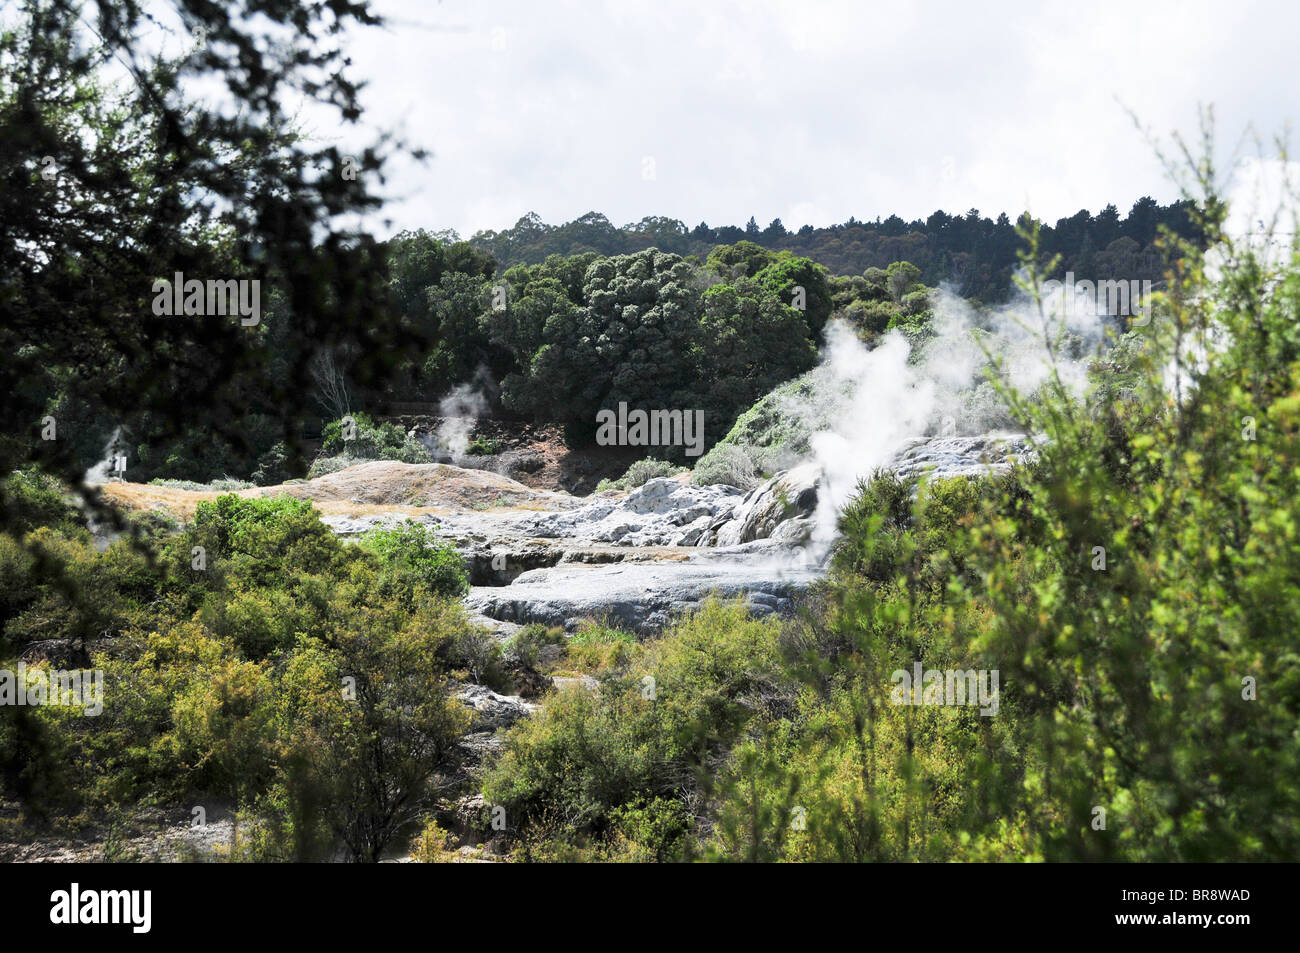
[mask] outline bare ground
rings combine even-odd
[[[525,510],[558,510],[581,502],[565,493],[533,489],[515,480],[484,470],[470,470],[443,464],[408,464],[392,461],[372,461],[312,480],[234,491],[236,495],[247,498],[285,495],[312,500],[324,514],[356,516],[379,512],[405,512],[413,516],[425,513],[461,512],[501,507]],[[224,495],[215,491],[194,491],[125,482],[113,482],[103,485],[104,496],[126,510],[162,510],[182,519],[192,519],[197,503]]]

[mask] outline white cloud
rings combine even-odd
[[[397,167],[389,188],[401,199],[386,211],[398,227],[504,228],[529,209],[555,224],[595,209],[619,224],[658,214],[717,225],[782,218],[787,227],[893,214],[923,219],[936,209],[1016,214],[1025,207],[1050,220],[1113,202],[1124,212],[1138,196],[1177,197],[1120,103],[1156,131],[1194,130],[1199,104],[1215,102],[1227,145],[1249,121],[1266,134],[1281,128],[1300,97],[1300,75],[1291,65],[1300,6],[1191,3],[1020,4],[771,2],[702,4],[694,0],[580,2],[378,0],[377,10],[394,21],[387,31],[361,31],[350,47],[356,75],[368,79],[366,123],[379,127],[399,126],[434,153],[429,164]],[[655,158],[655,180],[641,178],[644,156]]]

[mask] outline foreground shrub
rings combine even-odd
[[[551,696],[543,710],[510,731],[502,757],[488,772],[483,793],[491,803],[503,805],[525,833],[535,825],[543,827],[565,817],[565,829],[574,836],[646,838],[645,850],[656,857],[688,850],[684,835],[693,823],[687,815],[656,799],[692,799],[701,796],[701,774],[755,716],[757,699],[778,691],[777,622],[750,619],[743,605],[711,601],[635,655],[626,669],[606,673],[597,692],[576,688]]]

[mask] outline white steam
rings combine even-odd
[[[1006,432],[1014,423],[987,379],[991,356],[1000,365],[1002,378],[1019,392],[1029,395],[1049,380],[1054,370],[1069,393],[1082,398],[1086,384],[1087,359],[1103,340],[1104,322],[1091,302],[1078,301],[1069,309],[1058,302],[1044,301],[1045,316],[1027,295],[1004,307],[981,312],[943,288],[932,300],[934,337],[920,346],[918,354],[899,331],[887,333],[870,351],[847,324],[838,321],[828,324],[817,392],[808,402],[806,419],[823,421],[809,442],[824,479],[815,519],[811,548],[822,551],[835,536],[837,516],[861,481],[892,460],[909,439],[929,435],[959,436]],[[831,394],[835,405],[828,415],[823,400]],[[1054,357],[1045,340],[1060,340]]]
[[[439,413],[442,420],[437,431],[436,438],[440,447],[450,454],[454,461],[464,457],[468,448],[469,436],[478,418],[486,414],[489,408],[489,403],[485,395],[470,384],[456,385],[439,403]]]
[[[95,486],[107,483],[114,472],[115,455],[120,452],[121,442],[121,426],[114,429],[103,449],[103,458],[88,469],[83,476],[83,482],[89,486]]]

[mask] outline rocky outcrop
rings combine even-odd
[[[653,550],[696,546],[716,520],[728,518],[743,495],[739,489],[723,486],[696,487],[676,479],[659,477],[628,493],[608,492],[583,500],[570,500],[561,506],[546,500],[533,501],[534,509],[494,508],[408,515],[436,530],[438,535],[456,547],[465,559],[474,585],[504,586],[528,571],[569,563],[597,564],[636,559],[684,558]],[[375,526],[390,526],[409,516],[401,513],[367,513],[355,515],[325,515],[321,518],[339,535],[355,537]]]
[[[538,706],[528,702],[519,696],[501,695],[482,685],[468,685],[455,693],[456,700],[474,711],[470,734],[497,731],[535,712]]]
[[[566,511],[545,513],[522,518],[515,523],[515,529],[522,534],[542,538],[561,538],[589,543],[609,543],[624,546],[690,546],[719,514],[731,511],[742,493],[737,488],[722,486],[696,486],[671,478],[656,478],[622,497],[603,496],[584,506]]]
[[[762,539],[779,538],[798,543],[806,532],[806,523],[792,522],[809,519],[816,510],[822,478],[820,468],[813,462],[779,473],[747,494],[731,512],[713,520],[693,545],[700,546],[732,546]]]
[[[470,768],[480,765],[494,757],[502,751],[504,744],[502,736],[493,731],[484,731],[470,732],[460,738],[458,743],[465,766]]]
[[[681,611],[695,607],[711,593],[743,597],[756,614],[790,611],[795,595],[818,576],[818,566],[807,564],[826,554],[825,546],[806,547],[816,524],[825,536],[830,492],[817,463],[806,463],[778,473],[748,493],[729,485],[695,486],[680,478],[656,478],[629,492],[608,491],[585,498],[533,490],[498,474],[443,465],[411,465],[383,462],[359,465],[285,490],[324,498],[322,519],[342,536],[354,536],[370,528],[413,518],[431,527],[465,557],[474,587],[466,600],[471,612],[490,620],[498,638],[509,637],[512,627],[533,621],[572,629],[583,618],[605,618],[639,633],[653,632]],[[900,445],[888,466],[907,478],[925,472],[940,476],[968,476],[1000,471],[1034,454],[1034,443],[1021,435],[916,438]],[[345,506],[339,498],[361,501]]]
[[[574,629],[584,619],[606,619],[637,634],[649,634],[667,625],[676,614],[697,608],[711,593],[726,598],[741,596],[755,615],[792,611],[794,597],[817,578],[817,569],[784,565],[774,552],[766,562],[751,557],[755,554],[737,553],[738,562],[708,561],[669,563],[620,564],[579,568],[561,567],[524,573],[509,586],[474,588],[465,600],[471,611],[517,623],[534,622]]]
[[[886,466],[901,477],[910,478],[925,474],[935,478],[957,477],[972,477],[1008,471],[1014,464],[1031,460],[1036,454],[1037,441],[1021,433],[993,433],[976,436],[921,437],[905,440]]]

